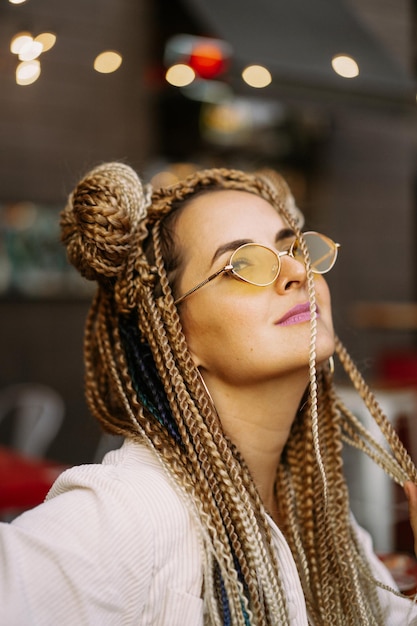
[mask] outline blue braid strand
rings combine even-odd
[[[152,416],[167,430],[169,434],[177,443],[181,444],[181,438],[177,427],[174,421],[166,394],[157,372],[154,360],[149,345],[143,342],[136,321],[132,315],[128,318],[121,317],[119,321],[120,334],[126,357],[129,371],[131,375],[133,385],[143,405]]]

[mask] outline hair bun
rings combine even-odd
[[[128,256],[137,224],[145,215],[149,204],[150,190],[147,186],[143,186],[136,172],[129,166],[122,163],[115,162],[102,164],[89,172],[79,183],[68,199],[68,203],[61,215],[61,237],[67,249],[68,259],[84,277],[90,280],[115,277],[120,273]]]

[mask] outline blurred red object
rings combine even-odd
[[[379,383],[390,387],[417,387],[417,350],[391,350],[380,355],[377,364],[377,374]]]
[[[31,508],[43,502],[52,485],[61,472],[67,467],[47,460],[27,457],[12,449],[0,445],[0,518],[6,519],[10,514],[17,513]]]

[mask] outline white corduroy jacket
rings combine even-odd
[[[64,472],[57,480],[44,504],[23,514],[10,524],[0,524],[0,626],[203,626],[202,575],[202,548],[195,520],[172,484],[154,453],[138,443],[125,442],[121,449],[108,454],[102,464],[78,466]],[[290,617],[292,626],[308,626],[306,607],[296,566],[286,541],[273,521],[269,519],[278,559],[285,575],[284,584],[287,594]],[[379,594],[387,626],[417,625],[417,607],[409,601],[381,590]],[[390,586],[394,584],[388,572],[373,553],[369,536],[359,527],[358,532],[378,579]]]

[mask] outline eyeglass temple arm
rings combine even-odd
[[[229,264],[224,267],[213,274],[188,291],[179,298],[173,302],[177,305],[190,295],[205,285],[210,282],[218,276],[223,273],[229,271],[233,269],[233,265]]]

